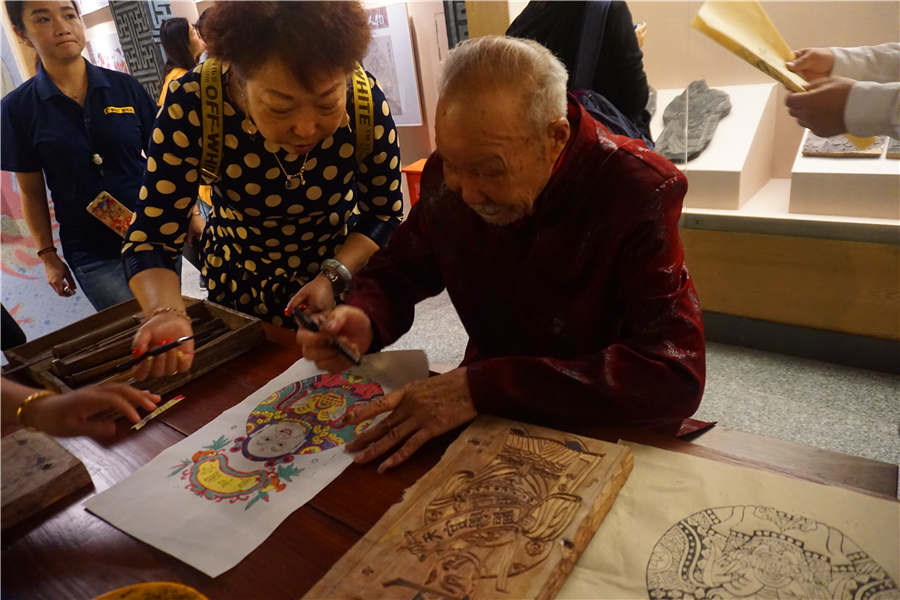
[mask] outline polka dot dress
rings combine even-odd
[[[350,232],[359,232],[383,246],[399,223],[403,207],[400,188],[399,153],[396,129],[383,93],[370,74],[375,111],[374,150],[359,164],[355,155],[356,136],[350,127],[341,127],[304,157],[289,153],[265,141],[250,120],[229,101],[224,80],[223,155],[219,170],[220,180],[214,184],[213,209],[203,235],[201,253],[210,299],[279,325],[288,299],[319,272],[322,260],[332,257]],[[202,145],[200,119],[200,68],[172,82],[154,127],[136,213],[122,249],[127,278],[147,268],[164,267],[173,269],[184,243],[200,179],[199,167]],[[353,92],[348,88],[347,109],[354,124]],[[289,175],[303,170],[303,180],[286,178],[277,158]]]

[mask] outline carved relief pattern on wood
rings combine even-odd
[[[766,506],[738,506],[713,507],[695,513],[673,525],[654,546],[647,567],[647,589],[651,599],[674,598],[705,598],[721,600],[748,598],[846,600],[900,600],[900,590],[887,572],[842,532],[824,523],[805,517],[791,514]]]
[[[534,568],[547,558],[558,539],[570,524],[583,501],[578,492],[606,454],[589,452],[579,441],[562,442],[549,438],[532,436],[520,429],[509,429],[500,452],[484,467],[476,472],[465,470],[456,472],[427,504],[420,528],[405,531],[403,548],[426,566],[424,580],[413,581],[402,578],[389,578],[382,581],[385,587],[401,586],[410,588],[412,598],[459,599],[472,597],[476,584],[487,579],[493,580],[494,595],[509,591],[509,579]]]

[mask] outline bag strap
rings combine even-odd
[[[223,137],[223,101],[221,71],[221,64],[217,59],[209,58],[203,64],[201,70],[201,102],[202,124],[202,151],[200,165],[200,176],[208,186],[219,180],[219,169],[222,155]]]
[[[374,147],[374,112],[372,93],[367,74],[361,64],[357,62],[352,73],[352,79],[355,114],[356,142],[356,159],[358,164],[362,165],[363,161],[372,151]]]

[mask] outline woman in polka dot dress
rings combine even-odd
[[[209,53],[223,63],[224,148],[210,216],[202,240],[203,273],[208,281],[209,299],[282,326],[291,324],[284,316],[286,305],[304,302],[319,311],[334,306],[334,285],[320,270],[325,259],[335,259],[353,274],[387,241],[403,215],[397,135],[384,94],[370,75],[375,116],[373,151],[359,162],[355,156],[354,108],[349,76],[355,64],[363,59],[370,37],[366,14],[357,2],[219,2],[211,8],[203,27]],[[200,67],[171,83],[166,100],[154,128],[135,216],[122,251],[128,282],[148,319],[135,337],[134,350],[137,355],[160,342],[191,334],[174,265],[184,243],[198,184],[202,148]],[[194,345],[189,341],[177,350],[141,363],[135,377],[170,375],[190,368]]]

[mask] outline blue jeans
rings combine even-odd
[[[65,258],[79,286],[95,309],[99,311],[119,303],[132,299],[133,295],[125,278],[123,266],[120,258],[97,258],[86,252],[80,251],[66,253]]]
[[[83,292],[95,309],[99,311],[114,305],[133,299],[133,295],[126,280],[121,259],[96,258],[84,251],[76,251],[65,254],[65,259]],[[181,256],[175,264],[176,272],[180,278],[181,270]]]

